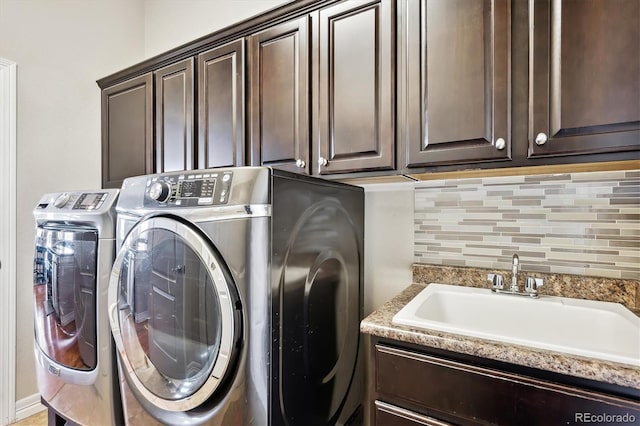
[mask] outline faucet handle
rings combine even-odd
[[[538,288],[543,286],[544,282],[542,278],[539,278],[527,277],[525,283],[525,291],[528,293],[536,294]]]
[[[487,279],[487,280],[493,284],[493,288],[496,289],[503,289],[504,287],[503,281],[504,282],[502,275],[498,274],[488,274]]]

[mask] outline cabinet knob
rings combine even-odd
[[[301,159],[297,159],[295,165],[299,168],[304,168],[306,167],[306,163],[305,161]]]
[[[498,138],[495,142],[495,148],[499,150],[503,150],[506,146],[506,141],[502,138]]]
[[[535,143],[540,146],[544,145],[548,140],[548,138],[546,134],[544,133],[538,133],[535,139]]]
[[[326,158],[322,157],[321,156],[318,160],[318,165],[321,167],[327,166],[328,164],[328,160]]]

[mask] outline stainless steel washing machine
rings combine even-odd
[[[361,188],[262,167],[248,167],[179,172],[129,178],[124,182],[117,207],[117,252],[109,287],[110,320],[119,360],[125,417],[128,424],[215,424],[219,425],[316,424],[358,424],[364,395],[362,354],[359,327],[362,316],[364,196]]]
[[[57,418],[83,425],[122,424],[123,418],[116,370],[115,351],[109,327],[107,311],[107,297],[110,274],[115,254],[115,207],[119,191],[113,188],[94,191],[78,191],[48,194],[42,197],[33,212],[36,223],[36,233],[34,267],[34,342],[38,387],[43,402]]]

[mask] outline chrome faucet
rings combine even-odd
[[[538,298],[538,287],[543,286],[543,279],[541,278],[528,277],[526,278],[524,291],[520,291],[518,284],[518,278],[520,266],[519,256],[515,253],[512,258],[512,274],[511,285],[509,289],[505,289],[503,283],[504,281],[502,275],[498,274],[488,274],[487,280],[492,283],[492,291],[496,293],[504,294],[528,296],[534,298]]]
[[[519,289],[517,281],[519,269],[520,264],[518,255],[514,254],[512,258],[512,277],[510,290],[514,292],[519,292]]]

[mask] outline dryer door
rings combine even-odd
[[[234,349],[241,330],[240,308],[236,291],[224,262],[208,240],[197,231],[177,220],[167,217],[153,217],[143,221],[133,228],[123,245],[115,261],[110,282],[109,295],[111,326],[122,364],[130,383],[150,402],[160,408],[171,411],[185,411],[196,407],[213,395],[233,365]]]

